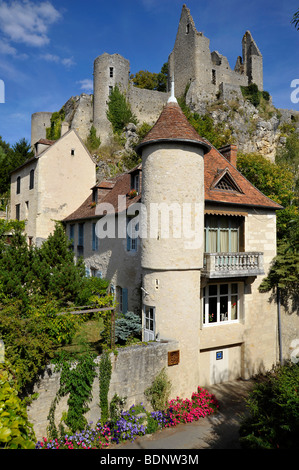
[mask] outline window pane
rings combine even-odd
[[[236,320],[238,317],[238,299],[237,295],[233,295],[231,298],[231,320]]]
[[[228,284],[221,284],[220,287],[220,295],[223,295],[228,293]]]
[[[237,294],[238,292],[238,284],[236,283],[232,284],[231,285],[231,293],[233,294]]]
[[[217,298],[213,297],[209,299],[209,323],[213,323],[217,321]]]
[[[229,250],[229,231],[227,230],[220,230],[220,252],[228,252]]]
[[[228,297],[226,296],[220,298],[220,321],[227,321],[228,319]]]
[[[237,252],[239,251],[238,240],[238,231],[234,229],[234,230],[231,231],[231,252]]]
[[[217,295],[217,285],[210,285],[209,288],[209,296]]]

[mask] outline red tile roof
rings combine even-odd
[[[144,146],[160,141],[179,141],[200,144],[204,147],[204,151],[207,152],[211,147],[208,141],[202,138],[189,123],[186,117],[178,104],[174,102],[168,102],[165,106],[161,114],[156,123],[144,138],[135,151],[139,152]]]

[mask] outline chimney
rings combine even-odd
[[[69,127],[69,123],[65,121],[64,120],[61,124],[61,138],[67,131],[68,133]]]
[[[233,144],[229,144],[225,146],[218,149],[219,152],[235,167],[237,166],[237,145]]]

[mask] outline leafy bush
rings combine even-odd
[[[92,124],[90,131],[90,132],[86,140],[86,144],[89,151],[91,152],[97,150],[100,146],[101,142],[100,137],[97,137],[96,133],[96,129]]]
[[[125,97],[121,92],[117,86],[115,86],[112,91],[109,97],[107,115],[108,120],[111,122],[114,133],[119,134],[123,131],[124,127],[130,122],[137,124],[137,119],[133,114],[131,110],[130,106]]]
[[[279,367],[265,375],[250,394],[247,403],[250,414],[250,416],[244,419],[240,429],[240,442],[244,448],[259,449],[298,449],[299,419],[299,364],[289,363],[282,367]]]
[[[154,411],[160,410],[164,408],[169,396],[171,387],[171,383],[168,379],[167,374],[164,367],[154,380],[151,386],[145,390],[145,395],[149,400]]]
[[[3,363],[0,363],[0,448],[11,449],[29,449],[35,447],[35,435],[31,424],[29,423],[25,404],[21,400],[15,387],[16,385],[11,372],[9,366]]]

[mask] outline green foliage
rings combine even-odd
[[[103,425],[108,419],[109,415],[108,394],[109,390],[112,371],[112,367],[110,357],[106,350],[101,356],[99,371],[100,393],[100,399],[101,421]]]
[[[147,398],[150,402],[152,407],[155,411],[164,409],[167,402],[168,401],[171,388],[171,383],[168,378],[164,367],[154,380],[151,386],[146,389],[144,393]]]
[[[35,446],[35,436],[32,426],[29,422],[25,403],[18,397],[18,395],[10,366],[6,363],[0,363],[0,449],[33,449]]]
[[[58,140],[61,136],[61,125],[64,120],[65,116],[65,111],[63,107],[59,112],[54,112],[52,115],[50,120],[51,124],[50,128],[46,128],[46,138],[50,140]]]
[[[140,335],[141,331],[141,320],[140,315],[136,314],[133,312],[128,312],[116,319],[115,324],[115,341],[123,344],[127,342],[131,338]]]
[[[10,175],[12,171],[24,163],[28,159],[33,157],[33,153],[30,145],[24,138],[19,140],[15,145],[11,146],[0,138],[0,166],[1,170],[0,175],[0,195],[4,196],[8,194],[10,189]]]
[[[248,86],[241,86],[241,90],[244,97],[246,99],[252,103],[255,107],[259,106],[261,102],[261,99],[265,99],[263,100],[268,101],[270,100],[270,96],[269,92],[265,91],[259,91],[258,86],[253,83]]]
[[[142,70],[138,72],[134,75],[131,75],[130,78],[134,86],[145,89],[160,91],[165,92],[167,91],[168,69],[168,63],[165,63],[162,67],[160,73],[153,73],[146,70]]]
[[[295,27],[298,31],[299,29],[299,8],[294,14],[292,18],[291,22]]]
[[[107,118],[111,122],[114,133],[119,134],[121,133],[126,125],[131,122],[137,124],[137,119],[133,114],[131,110],[130,106],[125,97],[120,91],[118,86],[116,85],[113,89],[109,97],[108,103]]]
[[[271,199],[284,207],[284,210],[278,211],[277,216],[277,222],[278,236],[280,239],[284,237],[288,229],[290,221],[298,216],[298,210],[296,206],[296,196],[294,192],[294,176],[287,166],[283,164],[276,164],[270,161],[261,155],[257,154],[238,154],[237,165],[238,169],[254,186]]]
[[[101,143],[100,137],[97,136],[95,127],[92,125],[88,136],[86,141],[86,145],[89,151],[89,152],[93,152],[97,150],[100,147]]]
[[[87,423],[86,419],[84,415],[88,410],[88,403],[91,399],[91,394],[93,382],[96,375],[94,358],[94,355],[87,353],[81,355],[77,363],[73,364],[68,361],[63,361],[61,367],[60,387],[59,396],[64,396],[69,395],[68,400],[68,410],[65,418],[65,422],[69,429],[74,433],[79,430],[84,429]]]
[[[259,381],[255,388],[250,394],[247,403],[250,415],[244,419],[240,429],[240,441],[243,448],[258,449],[297,449],[298,445],[299,419],[299,364],[294,364],[290,363],[269,373]]]
[[[208,113],[202,116],[197,113],[192,113],[188,107],[185,102],[185,96],[178,99],[178,102],[182,110],[190,123],[198,133],[199,135],[208,140],[211,144],[217,148],[219,148],[229,143],[233,143],[232,130],[230,129],[225,129],[224,124],[219,124],[215,125],[212,118]]]

